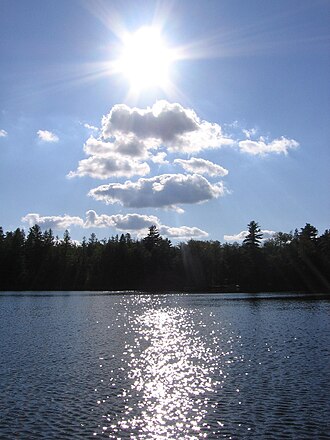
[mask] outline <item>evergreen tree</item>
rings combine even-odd
[[[306,223],[305,227],[301,228],[301,231],[299,235],[300,239],[306,240],[310,240],[312,241],[316,240],[318,232],[318,231],[315,227],[308,223]]]
[[[149,232],[148,234],[143,240],[145,247],[150,251],[152,251],[155,247],[159,246],[162,240],[162,239],[156,226],[155,225],[151,225],[149,228]]]
[[[71,243],[71,238],[68,230],[65,230],[64,234],[63,235],[63,244],[66,249],[71,246],[72,242]]]
[[[253,221],[251,221],[248,225],[248,233],[247,237],[243,240],[243,244],[248,247],[256,248],[260,246],[260,243],[263,235],[262,234],[259,226],[257,222]]]

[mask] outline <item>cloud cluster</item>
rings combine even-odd
[[[114,178],[111,182],[92,189],[87,193],[90,197],[108,204],[119,204],[126,208],[157,208],[172,209],[183,213],[182,205],[203,203],[224,196],[228,191],[220,179],[228,174],[228,170],[220,165],[198,157],[190,157],[205,150],[229,146],[237,148],[243,153],[253,155],[282,154],[287,155],[289,151],[299,146],[297,141],[283,137],[269,141],[262,137],[256,140],[257,130],[253,128],[248,130],[244,129],[245,140],[238,140],[237,135],[226,136],[219,124],[203,120],[194,111],[179,104],[160,100],[150,107],[144,108],[130,107],[124,104],[114,105],[102,119],[100,128],[86,123],[82,125],[89,130],[89,136],[84,145],[83,150],[86,156],[80,160],[76,169],[68,173],[69,178],[87,176],[97,179],[105,179]],[[86,218],[63,216],[43,216],[31,213],[21,219],[30,225],[37,223],[46,228],[61,229],[77,226],[84,228],[100,228],[109,227],[144,235],[151,224],[155,224],[164,236],[179,239],[207,237],[207,233],[199,228],[186,226],[174,227],[162,225],[157,216],[133,214],[100,215],[91,210],[86,213]],[[40,130],[36,133],[42,142],[56,142],[60,140],[57,135],[47,130]],[[187,173],[163,174],[154,172],[158,165],[163,167],[177,165]],[[224,235],[225,241],[243,241],[248,231],[242,231],[238,235]],[[116,178],[125,178],[130,179],[138,175],[137,181],[128,180],[124,183],[116,182]],[[264,230],[264,238],[270,237],[274,232]],[[217,183],[211,183],[205,176],[216,178]],[[8,136],[6,130],[0,130],[0,137]],[[189,155],[189,158],[182,158],[182,154]],[[154,175],[147,177],[153,171]]]
[[[199,158],[192,158],[188,160],[180,159],[175,159],[173,163],[178,164],[186,171],[191,173],[204,174],[208,175],[212,177],[218,176],[222,177],[228,175],[228,170],[219,165],[214,163],[210,161]]]
[[[38,130],[37,134],[40,140],[44,142],[54,143],[59,141],[59,139],[57,135],[47,130]]]
[[[91,177],[104,179],[112,176],[121,177],[127,177],[147,175],[151,170],[145,161],[150,161],[160,164],[167,164],[166,157],[168,152],[173,153],[195,153],[210,148],[218,148],[224,145],[232,145],[233,141],[222,133],[220,125],[206,121],[200,119],[193,110],[185,108],[177,103],[171,103],[164,100],[157,102],[151,107],[145,109],[137,108],[132,108],[124,104],[120,104],[113,106],[109,113],[103,117],[99,137],[90,136],[84,146],[84,152],[91,157],[80,161],[77,170],[69,173],[69,177],[90,175]],[[128,166],[128,162],[132,162],[132,166]],[[85,124],[89,128],[96,128]]]
[[[242,152],[254,155],[264,155],[272,153],[279,154],[283,154],[287,155],[289,150],[297,148],[300,144],[298,142],[292,139],[288,139],[284,137],[279,138],[267,143],[263,137],[259,137],[261,138],[257,141],[249,139],[242,141],[238,143],[239,147]]]
[[[42,216],[38,214],[31,213],[20,219],[31,227],[36,224],[46,229],[67,229],[73,226],[79,226],[85,228],[106,228],[110,227],[120,231],[133,233],[142,236],[148,234],[148,229],[151,225],[155,225],[163,236],[175,239],[183,239],[207,237],[208,233],[196,227],[183,226],[177,227],[172,227],[161,224],[159,218],[151,215],[133,214],[128,214],[124,215],[120,214],[110,215],[103,214],[99,215],[93,210],[87,211],[85,220],[79,217],[75,217],[67,215],[61,216]]]
[[[149,207],[158,208],[160,207],[174,209],[178,211],[182,211],[178,205],[187,204],[194,204],[204,202],[225,195],[227,191],[222,182],[211,184],[207,179],[200,175],[196,174],[191,175],[175,174],[165,174],[149,178],[140,178],[137,182],[127,181],[123,184],[119,183],[112,183],[94,188],[88,194],[95,199],[110,204],[118,203],[129,208],[136,208]]]
[[[8,136],[8,132],[6,130],[2,129],[0,129],[0,137],[7,137]]]
[[[224,235],[224,240],[227,242],[240,242],[242,241],[248,236],[249,232],[245,230],[233,235]],[[275,233],[275,231],[267,230],[261,230],[261,232],[263,235],[262,240],[266,240],[272,238]]]

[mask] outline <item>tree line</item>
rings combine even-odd
[[[302,228],[289,233],[278,232],[270,239],[264,240],[258,223],[252,220],[248,226],[248,234],[242,243],[222,243],[218,241],[194,240],[174,245],[166,238],[161,237],[155,225],[150,226],[148,235],[141,239],[133,239],[129,233],[100,240],[93,232],[88,240],[84,239],[78,246],[71,238],[67,230],[62,239],[55,237],[51,229],[42,231],[39,225],[32,226],[26,234],[23,229],[5,232],[0,226],[0,290],[148,290],[227,291],[310,291],[319,292],[330,291],[330,229],[319,236],[316,228],[308,223]]]

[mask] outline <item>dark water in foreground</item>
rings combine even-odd
[[[245,439],[330,439],[330,297],[309,298],[302,296],[234,294],[178,295],[111,295],[103,293],[4,293],[0,294],[0,439],[80,439],[89,438],[154,439]]]

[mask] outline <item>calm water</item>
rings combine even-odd
[[[245,439],[330,439],[330,297],[307,298],[302,296],[230,294],[182,295],[112,295],[104,293],[2,293],[0,297],[0,439],[73,439],[96,438],[129,439]]]

